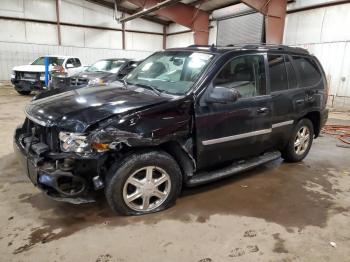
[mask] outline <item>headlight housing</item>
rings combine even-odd
[[[103,80],[99,78],[94,78],[96,79],[89,80],[88,85],[93,86],[99,85],[103,85],[104,84],[104,80]]]
[[[60,132],[59,134],[60,146],[62,151],[65,152],[86,153],[91,151],[90,145],[87,137],[85,134],[79,133]]]

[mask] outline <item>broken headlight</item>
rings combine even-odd
[[[59,134],[60,146],[62,151],[65,152],[70,152],[83,153],[88,152],[90,151],[90,147],[87,136],[83,135],[85,134],[78,133],[60,132]]]

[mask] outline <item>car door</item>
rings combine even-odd
[[[248,54],[246,55],[234,56],[229,59],[214,78],[203,94],[198,100],[195,106],[195,113],[197,161],[198,168],[201,169],[212,167],[218,164],[259,154],[264,151],[270,138],[271,128],[271,98],[268,94],[266,88],[266,65],[265,61],[266,55],[262,54]],[[225,103],[209,103],[207,98],[215,87],[233,88],[238,92],[240,97],[235,102]]]
[[[271,147],[282,148],[288,140],[290,136],[294,123],[297,118],[297,114],[302,110],[302,105],[298,102],[304,99],[303,90],[299,88],[294,68],[289,56],[284,54],[268,54],[268,80],[269,88],[271,93],[272,113],[271,119],[272,123],[272,132]]]
[[[83,70],[83,67],[81,63],[80,59],[76,58],[74,58],[74,74],[79,73]]]
[[[68,76],[71,76],[75,74],[74,66],[74,62],[73,58],[69,58],[69,60],[68,58],[65,65],[65,69],[68,74]]]
[[[323,74],[316,61],[309,56],[301,56],[293,55],[292,57],[294,66],[296,70],[298,78],[299,85],[301,89],[301,93],[303,97],[299,100],[299,104],[302,109],[301,114],[299,114],[299,117],[310,111],[319,109],[323,103],[324,87]]]

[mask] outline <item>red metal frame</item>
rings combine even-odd
[[[174,22],[189,28],[194,32],[194,40],[195,44],[202,45],[208,44],[209,36],[209,13],[192,6],[181,3],[178,3],[172,6],[165,7],[154,12],[161,16],[166,17]],[[129,2],[142,8],[149,8],[159,3],[159,1],[155,0],[128,0]]]
[[[287,0],[240,0],[244,3],[265,15],[265,24],[266,38],[266,42],[270,44],[281,44],[283,40],[284,29],[286,13],[287,4]]]

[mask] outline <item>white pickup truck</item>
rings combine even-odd
[[[15,89],[19,94],[24,95],[29,95],[32,91],[37,90],[41,90],[46,89],[45,82],[45,57],[39,57],[33,62],[28,65],[18,66],[13,68],[11,76],[11,81]],[[67,56],[51,56],[47,56],[49,59],[49,71],[55,70],[53,69],[59,67],[66,72],[68,76],[81,72],[84,68],[81,63],[79,58]]]

